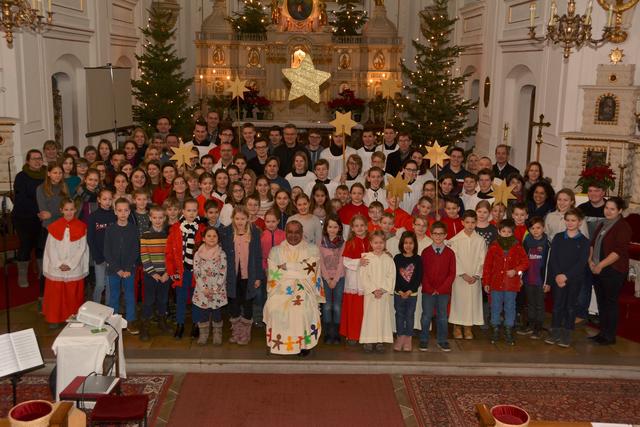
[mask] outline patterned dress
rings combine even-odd
[[[203,250],[198,250],[195,255],[194,260],[194,264],[195,288],[192,299],[193,304],[202,309],[216,309],[227,305],[227,298],[226,281],[227,267],[226,254],[220,249],[218,259],[203,257]]]

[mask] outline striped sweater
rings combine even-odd
[[[165,273],[165,250],[168,234],[167,229],[163,227],[162,231],[155,231],[152,226],[149,230],[143,233],[140,239],[140,250],[142,263],[145,273],[150,275],[157,274],[161,275]]]

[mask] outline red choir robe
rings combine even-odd
[[[364,288],[358,279],[358,270],[361,257],[363,253],[372,251],[371,246],[367,237],[364,238],[354,237],[345,243],[345,247],[343,253],[343,261],[345,268],[345,286],[343,296],[340,325],[339,330],[340,334],[349,340],[357,341],[360,337],[364,307]]]

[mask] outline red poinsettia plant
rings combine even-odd
[[[337,98],[335,98],[328,103],[328,108],[333,112],[338,111],[342,113],[345,113],[350,111],[356,113],[363,113],[365,106],[365,100],[361,98],[357,98],[354,91],[349,89],[345,89],[339,93]]]
[[[608,165],[597,165],[591,167],[585,168],[581,173],[577,183],[576,187],[581,187],[583,193],[587,193],[588,187],[594,183],[608,190],[613,190],[615,186],[615,179],[616,177],[614,172]]]
[[[271,101],[265,97],[260,95],[259,90],[252,88],[244,93],[244,100],[241,100],[241,103],[246,110],[252,110],[256,107],[258,111],[263,111],[268,110],[271,105]]]

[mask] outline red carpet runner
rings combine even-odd
[[[404,426],[403,419],[396,400],[391,379],[389,375],[328,375],[294,374],[273,375],[263,374],[202,374],[188,373],[184,379],[168,425],[173,426],[272,426],[276,427],[291,426],[383,426],[387,427]]]
[[[469,426],[478,425],[474,411],[474,404],[483,403],[491,407],[498,404],[514,404],[526,410],[534,420],[602,422],[636,424],[640,423],[640,381],[608,379],[508,377],[433,376],[423,375],[408,375],[404,377],[408,393],[418,424],[422,426]]]

